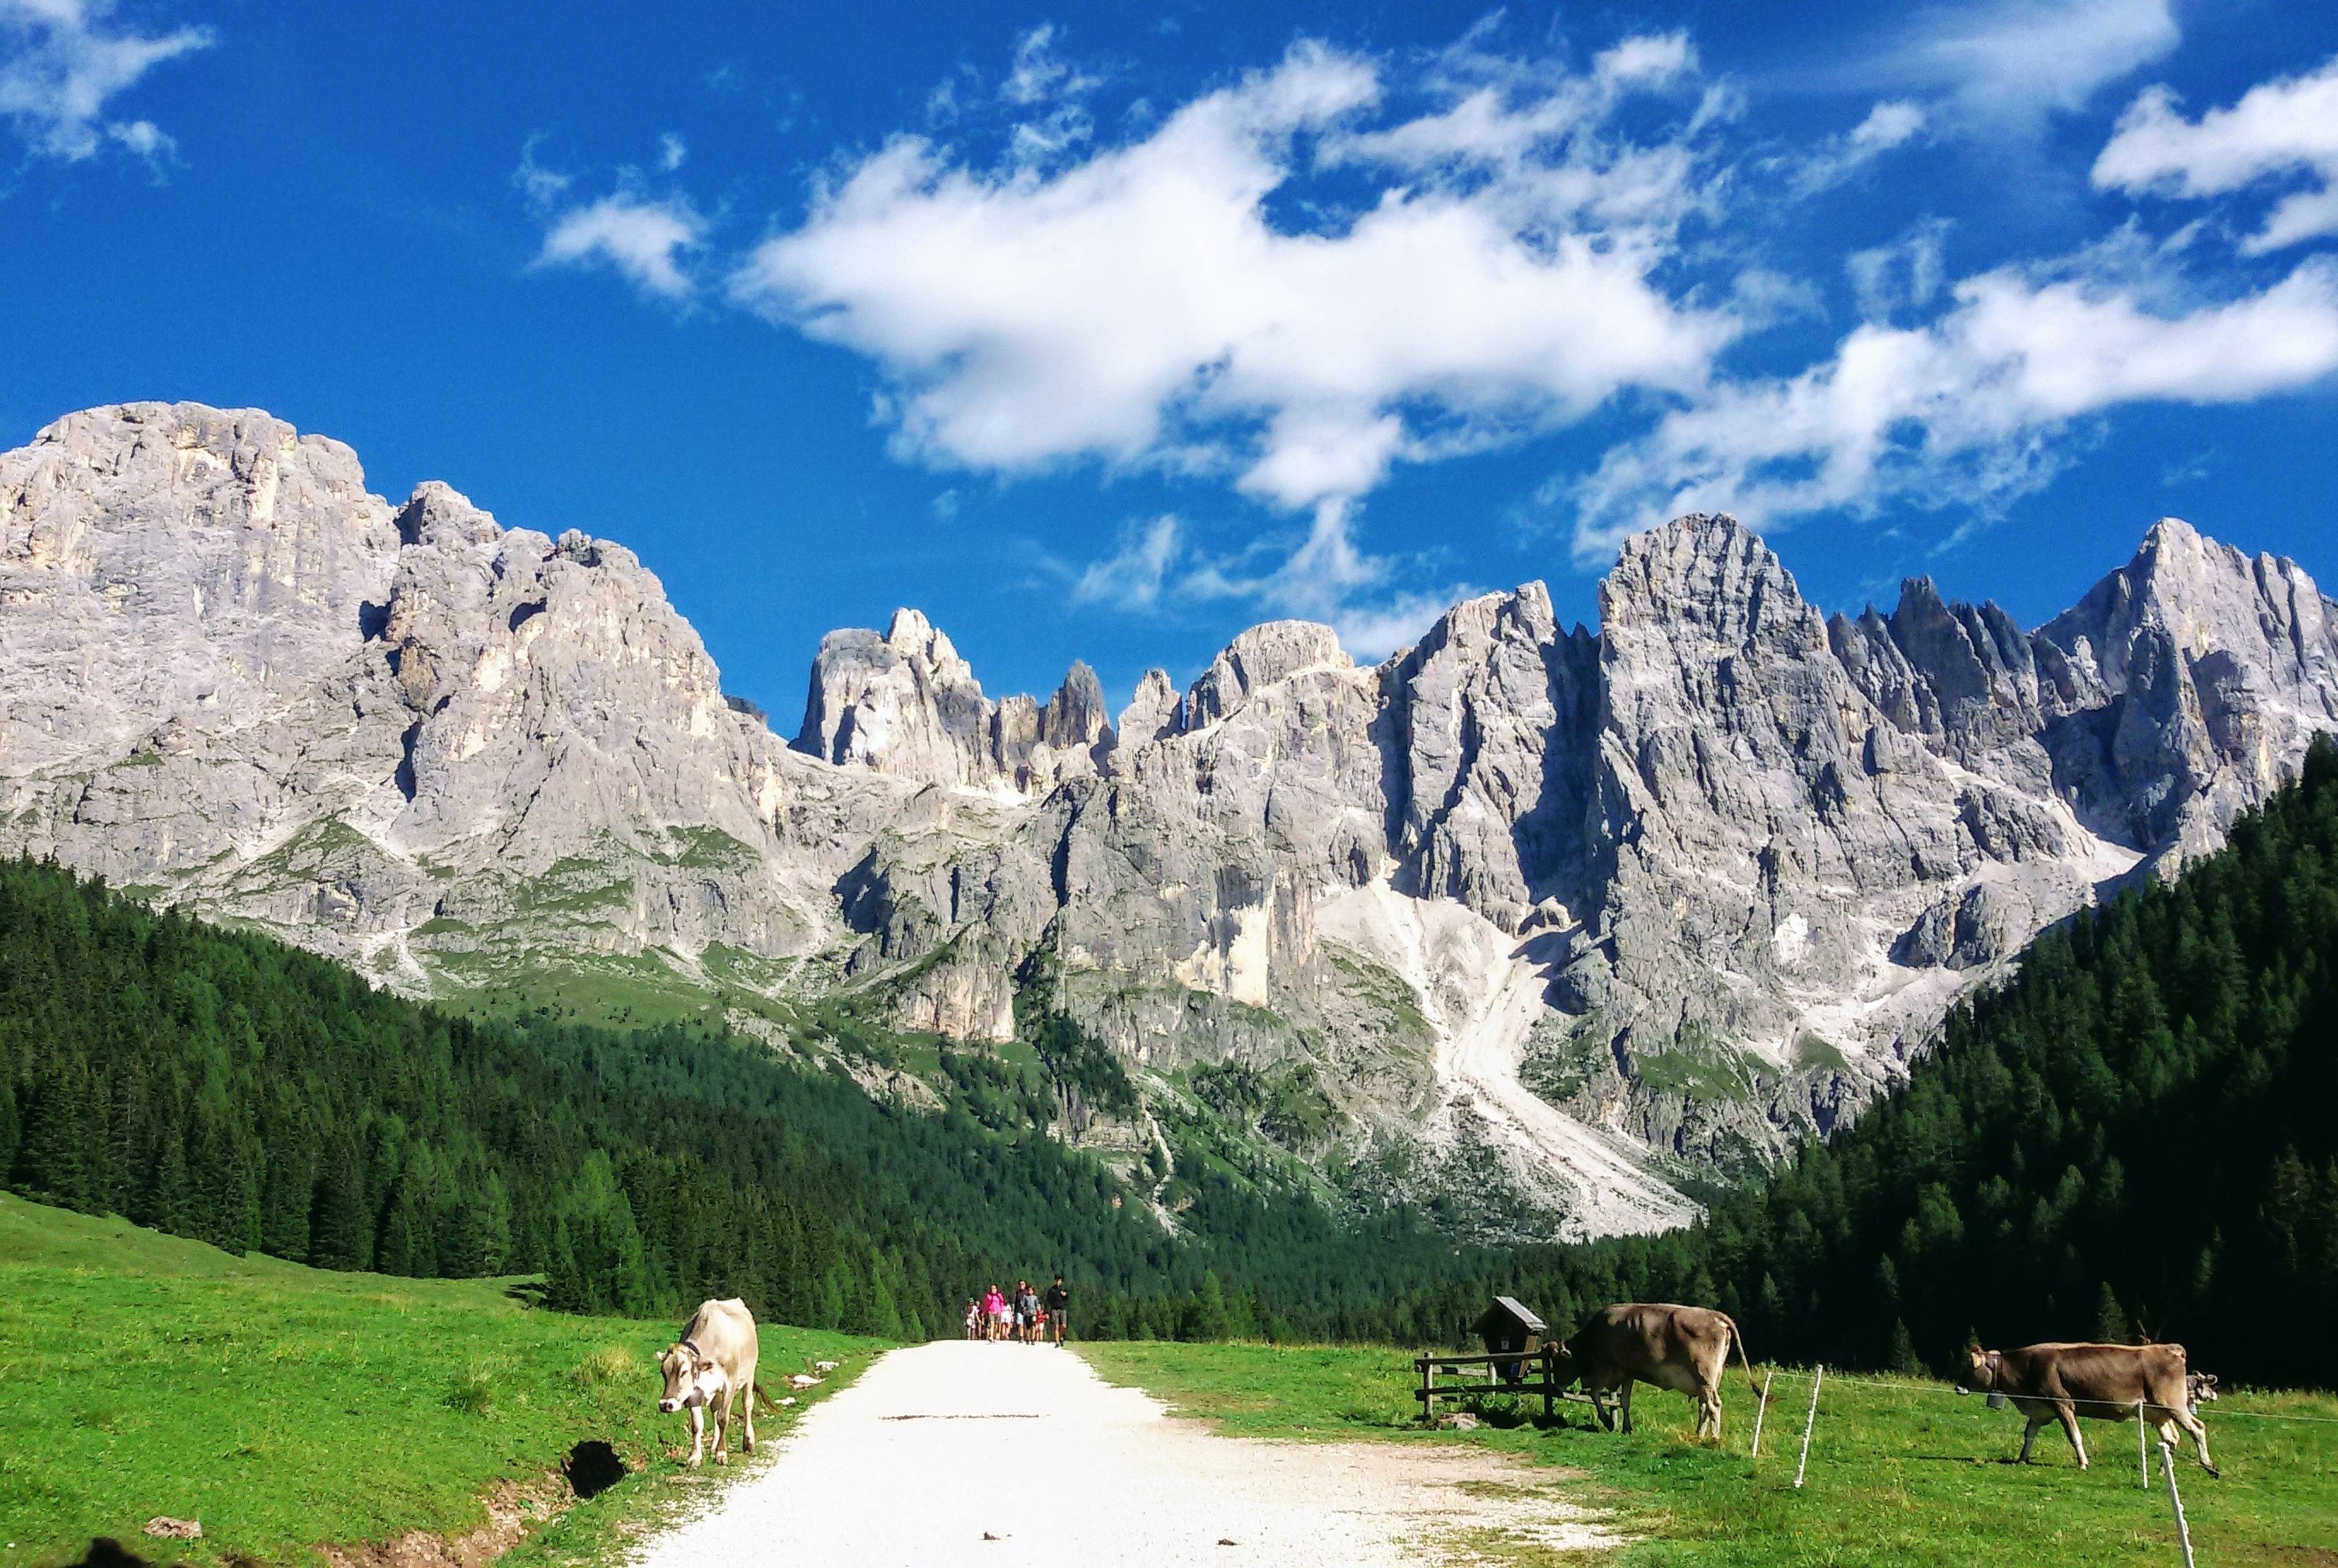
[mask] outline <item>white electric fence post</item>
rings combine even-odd
[[[1823,1377],[1823,1365],[1816,1367],[1794,1484],[1796,1490],[1803,1486],[1821,1387]]]
[[[1772,1381],[1774,1377],[1774,1367],[1765,1376],[1757,1409],[1757,1416],[1752,1439],[1752,1457],[1757,1461],[1763,1427]]]
[[[2195,1568],[2194,1552],[2176,1481],[2173,1451],[2164,1437],[2158,1447],[2178,1533],[2186,1568]]]
[[[2146,1432],[2148,1424],[2146,1419],[2146,1401],[2139,1397],[2137,1407],[2138,1433],[2138,1452],[2142,1488],[2148,1491],[2150,1485]]]

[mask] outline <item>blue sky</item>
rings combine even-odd
[[[1049,689],[1075,655],[1096,665],[1116,703],[1150,663],[1186,681],[1240,627],[1278,613],[1331,620],[1359,655],[1382,653],[1458,593],[1546,579],[1564,615],[1596,622],[1596,578],[1621,536],[1680,508],[1733,509],[1763,531],[1820,604],[1889,603],[1913,572],[2036,622],[2068,603],[2166,513],[2338,582],[2338,6],[2007,0],[1925,9],[1855,5],[914,6],[636,8],[606,5],[268,6],[245,0],[0,0],[0,281],[12,327],[0,355],[0,442],[14,446],[67,409],[146,397],[260,407],[354,445],[385,495],[443,477],[513,525],[584,528],[634,547],[704,635],[727,680],[792,730],[819,632],[918,604],[951,634],[992,692]]]

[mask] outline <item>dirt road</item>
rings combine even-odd
[[[1275,1443],[1213,1436],[1201,1423],[1171,1418],[1145,1395],[1105,1385],[1075,1355],[1043,1347],[944,1342],[889,1353],[854,1385],[808,1413],[770,1463],[726,1491],[711,1512],[649,1544],[642,1568],[704,1568],[707,1563],[927,1568],[960,1564],[1155,1568],[1368,1568],[1448,1561],[1466,1533],[1493,1532],[1559,1548],[1605,1544],[1552,1476],[1492,1455],[1425,1445]]]

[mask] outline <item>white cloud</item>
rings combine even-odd
[[[1922,221],[1890,244],[1854,251],[1846,258],[1845,266],[1862,318],[1884,321],[1901,311],[1926,307],[1937,297],[1945,279],[1944,248],[1950,223],[1937,218]]]
[[[1125,610],[1147,611],[1158,607],[1182,548],[1181,528],[1174,515],[1164,515],[1147,522],[1123,525],[1115,554],[1087,564],[1074,583],[1070,596],[1076,604],[1100,603]]]
[[[2071,112],[2084,107],[2101,88],[2173,52],[2182,37],[2170,0],[1985,0],[1981,5],[1938,5],[1926,12],[1878,55],[1853,67],[1853,77],[1907,91],[1938,94],[1956,120],[2003,129],[2032,129],[2050,112]]]
[[[1545,499],[1575,503],[1577,557],[1596,562],[1630,533],[1683,511],[1726,509],[1771,522],[1828,509],[1866,514],[1889,498],[1931,509],[1969,508],[1982,516],[2048,481],[2067,459],[2074,423],[2123,404],[2149,401],[2198,404],[2239,402],[2307,387],[2338,371],[2338,263],[2316,257],[2262,292],[2170,314],[2154,309],[2152,293],[2087,252],[2061,275],[2038,276],[2008,268],[1963,280],[1947,314],[1922,328],[1865,324],[1842,339],[1832,359],[1791,377],[1736,382],[1665,416],[1647,436],[1610,451],[1596,473],[1579,482],[1553,482]]]
[[[702,247],[711,225],[684,194],[653,194],[640,167],[629,164],[617,170],[614,192],[588,201],[574,197],[576,177],[539,162],[536,154],[545,136],[540,132],[528,136],[511,180],[545,229],[535,267],[610,267],[643,292],[672,301],[684,301],[695,294],[696,283],[684,269],[685,253]],[[678,133],[668,132],[660,137],[656,172],[671,175],[687,157],[687,144]]]
[[[571,186],[574,179],[565,173],[545,167],[536,162],[535,153],[544,138],[542,132],[529,136],[524,143],[520,161],[512,176],[513,181],[534,207],[545,208],[556,201]]]
[[[1335,500],[1316,507],[1303,540],[1293,548],[1261,540],[1227,555],[1214,555],[1198,544],[1174,514],[1125,524],[1118,531],[1112,554],[1089,563],[1072,576],[1071,602],[1141,613],[1168,611],[1178,604],[1236,600],[1261,612],[1315,619],[1331,625],[1349,652],[1360,659],[1378,659],[1414,640],[1449,606],[1480,591],[1466,583],[1411,591],[1393,584],[1420,564],[1367,554],[1357,548],[1352,538],[1353,506]]]
[[[1400,593],[1371,607],[1342,609],[1331,622],[1344,649],[1358,661],[1377,661],[1418,642],[1444,612],[1460,601],[1477,596],[1483,590],[1467,585],[1457,585],[1441,591]]]
[[[706,224],[682,199],[654,200],[620,193],[567,211],[552,222],[536,261],[539,266],[611,265],[639,288],[670,299],[685,299],[694,287],[677,261],[680,253],[700,244]]]
[[[1632,142],[1613,127],[1618,107],[1636,96],[1673,93],[1695,69],[1694,51],[1676,34],[1625,41],[1577,72],[1457,48],[1416,79],[1389,80],[1378,61],[1302,42],[1277,65],[1192,101],[1130,141],[1038,167],[1017,151],[986,169],[925,138],[900,136],[817,191],[804,224],[760,245],[732,277],[733,298],[778,321],[868,355],[884,372],[899,454],[940,466],[1024,474],[1071,461],[1231,475],[1241,490],[1279,509],[1313,514],[1306,541],[1271,571],[1195,562],[1180,591],[1233,593],[1335,622],[1388,610],[1387,563],[1357,549],[1351,507],[1396,466],[1506,444],[1567,424],[1634,388],[1692,392],[1743,323],[1730,308],[1684,305],[1655,280],[1684,220],[1715,203],[1699,138],[1719,110],[1695,95],[1655,142]],[[1153,583],[1151,554],[1124,551],[1096,568],[1095,593]],[[1400,93],[1429,106],[1410,116],[1386,107]],[[1317,197],[1317,176],[1336,179],[1337,197]]]
[[[1886,152],[1911,142],[1922,132],[1928,121],[1924,109],[1902,99],[1877,102],[1860,123],[1849,132],[1831,139],[1790,165],[1793,187],[1798,194],[1810,195],[1841,185],[1866,170]]]
[[[2127,110],[2092,169],[2096,187],[2196,199],[2229,193],[2282,175],[2307,175],[2313,184],[2284,196],[2244,249],[2255,255],[2338,231],[2338,57],[2314,72],[2258,84],[2230,108],[2210,109],[2196,122],[2184,119],[2175,94],[2164,85],[2148,88]]]
[[[1001,94],[1009,104],[1034,105],[1051,98],[1077,96],[1099,84],[1099,78],[1077,72],[1056,54],[1056,31],[1053,24],[1040,24],[1018,37],[1009,74],[1001,86]]]
[[[1626,38],[1595,57],[1593,76],[1608,84],[1657,84],[1695,70],[1696,54],[1685,32],[1676,31],[1671,34],[1638,35]]]
[[[899,138],[817,196],[805,225],[761,245],[733,279],[736,297],[778,319],[870,356],[894,383],[902,452],[940,465],[1017,473],[1070,459],[1236,471],[1243,489],[1287,509],[1365,494],[1399,461],[1459,439],[1504,440],[1577,417],[1629,387],[1691,387],[1735,328],[1728,318],[1678,307],[1648,278],[1695,187],[1694,154],[1677,144],[1648,149],[1598,142],[1581,77],[1565,83],[1566,110],[1470,98],[1424,119],[1362,131],[1384,88],[1371,61],[1302,44],[1277,67],[1188,103],[1144,138],[1043,176],[1016,168],[973,170],[924,139]],[[1317,229],[1286,229],[1268,215],[1267,201],[1303,173],[1296,142],[1305,136],[1373,183],[1361,212]]]
[[[206,27],[189,26],[153,35],[114,26],[113,0],[0,0],[0,113],[29,148],[37,154],[74,162],[92,157],[110,140],[151,161],[168,154],[174,144],[150,120],[109,121],[107,102],[133,86],[153,65],[209,46],[213,37]]]
[[[135,155],[152,163],[167,162],[175,156],[177,144],[174,138],[161,131],[152,121],[141,120],[125,122],[112,122],[107,127],[108,137]]]

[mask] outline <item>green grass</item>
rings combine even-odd
[[[1812,1382],[1805,1372],[1778,1372],[1758,1467],[1747,1458],[1754,1405],[1735,1368],[1724,1391],[1726,1443],[1719,1449],[1690,1441],[1693,1406],[1678,1395],[1639,1389],[1631,1437],[1592,1430],[1586,1406],[1562,1406],[1567,1427],[1539,1428],[1525,1402],[1489,1401],[1487,1426],[1474,1432],[1426,1432],[1414,1426],[1410,1353],[1389,1349],[1092,1343],[1081,1352],[1109,1381],[1144,1387],[1179,1409],[1244,1436],[1478,1445],[1581,1474],[1584,1499],[1609,1511],[1614,1526],[1635,1539],[1614,1556],[1624,1564],[1772,1565],[2164,1565],[2179,1561],[2165,1484],[2139,1489],[2134,1426],[2084,1422],[2093,1469],[2080,1474],[2058,1431],[2040,1432],[2040,1465],[2015,1465],[2021,1420],[1934,1384],[1829,1375],[1824,1383],[1804,1490],[1792,1487],[1795,1452]],[[2338,1399],[2325,1395],[2239,1393],[2208,1407],[2206,1417],[2222,1481],[2184,1463],[2178,1476],[2199,1562],[2205,1567],[2338,1565]],[[1549,1563],[1548,1553],[1487,1543],[1494,1562]]]
[[[500,1483],[518,1483],[545,1502],[567,1502],[556,1468],[574,1444],[596,1437],[613,1445],[633,1474],[519,1546],[513,1563],[598,1561],[682,1497],[702,1494],[712,1473],[680,1470],[687,1445],[679,1417],[657,1416],[654,1357],[677,1331],[674,1323],[575,1318],[526,1308],[513,1280],[427,1281],[312,1270],[0,1196],[0,1568],[72,1561],[94,1536],[113,1535],[142,1553],[195,1563],[311,1563],[316,1544],[378,1542],[414,1529],[455,1535],[485,1523],[483,1497]],[[840,1387],[879,1346],[850,1336],[763,1326],[762,1365],[772,1381],[810,1357],[846,1363],[817,1393]],[[139,1529],[157,1514],[201,1520],[204,1539],[186,1544],[147,1542]],[[763,1437],[782,1430],[801,1406],[758,1421]]]

